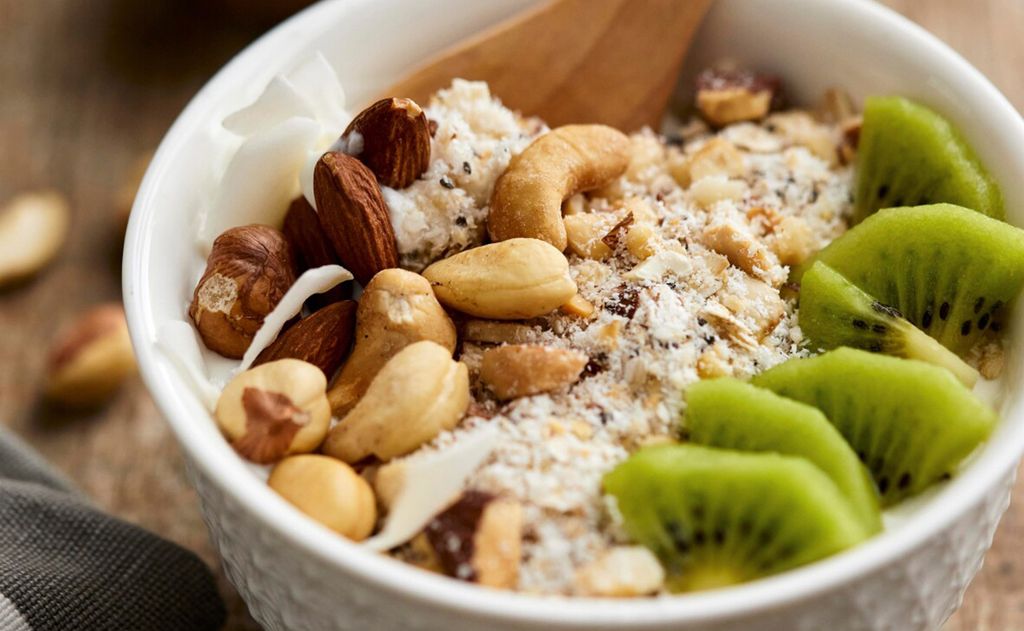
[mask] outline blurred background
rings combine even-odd
[[[224,577],[209,542],[177,446],[138,379],[132,378],[104,405],[82,411],[48,400],[43,393],[54,383],[53,348],[69,336],[90,306],[120,300],[120,252],[127,212],[146,161],[177,114],[210,76],[239,50],[277,22],[309,2],[299,0],[0,0],[0,216],[16,194],[51,189],[67,199],[71,224],[54,260],[35,277],[12,284],[0,281],[0,419],[63,471],[100,506],[195,551],[216,570],[230,614],[227,630],[258,629]],[[991,78],[1019,110],[1024,106],[1024,0],[883,0],[949,43]],[[1024,562],[1017,553],[1024,542],[1024,490],[1018,485],[1015,504],[1004,520],[984,569],[967,593],[964,606],[945,627],[946,631],[1024,630]]]

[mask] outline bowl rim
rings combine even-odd
[[[221,454],[205,441],[183,406],[182,396],[160,366],[154,343],[156,328],[147,311],[145,298],[152,293],[144,269],[151,245],[152,202],[165,182],[172,161],[195,128],[207,122],[205,112],[227,93],[234,74],[265,59],[302,50],[305,32],[343,2],[350,11],[371,4],[374,0],[337,0],[317,3],[283,22],[241,51],[198,92],[165,135],[143,180],[131,214],[123,256],[123,292],[130,331],[144,382],[193,465],[255,519],[305,552],[339,568],[375,588],[412,601],[479,619],[560,625],[564,628],[612,628],[627,623],[635,628],[672,623],[696,623],[743,616],[804,601],[864,577],[920,549],[974,507],[1012,471],[1024,450],[1024,405],[1019,398],[1004,410],[1003,423],[1015,418],[1004,440],[987,445],[982,454],[940,492],[941,501],[931,501],[899,529],[885,532],[847,552],[786,573],[726,589],[654,599],[610,599],[545,597],[486,589],[428,573],[370,551],[332,533],[295,510],[241,467],[224,467],[218,460]],[[975,68],[932,34],[890,9],[868,0],[833,0],[837,16],[869,21],[906,39],[906,43],[948,65],[990,104],[990,115],[997,116],[1006,133],[1024,140],[1024,122],[1006,98]]]

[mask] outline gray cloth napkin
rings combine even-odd
[[[0,631],[202,631],[219,629],[224,623],[225,611],[210,571],[195,555],[140,528],[108,516],[89,504],[69,483],[50,469],[32,450],[0,427]]]

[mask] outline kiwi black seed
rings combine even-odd
[[[800,326],[809,347],[816,350],[826,350],[846,346],[929,362],[948,369],[969,388],[974,386],[979,373],[953,353],[906,320],[898,310],[880,302],[854,285],[829,266],[818,261],[802,277],[798,317]]]
[[[986,333],[1000,328],[1004,306],[1012,303],[1024,285],[1024,231],[967,209],[949,204],[931,206],[896,208],[879,211],[835,240],[816,256],[815,260],[825,263],[862,290],[882,303],[894,307],[909,321],[961,357]],[[794,272],[798,280],[810,266],[810,262]]]
[[[721,378],[696,382],[686,390],[686,413],[684,421],[692,443],[741,451],[772,452],[805,458],[829,476],[848,500],[867,532],[874,533],[882,528],[878,494],[868,472],[843,437],[816,408],[778,395],[768,390],[731,378]]]
[[[999,188],[971,149],[951,123],[935,112],[921,105],[900,97],[871,97],[866,99],[858,149],[855,221],[860,221],[881,208],[930,204],[946,202],[960,205],[999,219],[1004,216],[1004,202]]]
[[[955,471],[961,461],[988,437],[997,420],[995,412],[979,400],[948,371],[920,361],[891,357],[848,348],[840,348],[815,357],[792,359],[754,377],[753,383],[782,395],[817,407],[839,431],[869,469],[878,486],[883,506],[889,506],[924,489]]]
[[[689,591],[722,587],[760,578],[824,558],[861,542],[868,536],[845,497],[828,476],[803,458],[767,453],[745,453],[688,445],[650,447],[635,454],[604,477],[604,488],[614,499],[628,534],[637,542],[650,548],[666,566],[666,584],[671,591]]]

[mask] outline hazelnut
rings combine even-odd
[[[718,220],[705,227],[702,235],[706,246],[728,258],[729,262],[752,276],[768,281],[777,280],[772,277],[771,270],[775,267],[777,259],[774,254],[760,242],[746,229],[737,223],[729,220]]]
[[[498,399],[505,400],[548,392],[569,386],[578,380],[589,359],[585,354],[574,350],[533,345],[505,345],[484,351],[480,371],[480,380],[490,388]]]
[[[612,548],[594,561],[582,568],[576,575],[576,589],[584,595],[603,597],[632,597],[648,595],[659,591],[664,583],[665,572],[658,560],[649,549],[638,546],[621,546]]]
[[[704,119],[714,127],[722,127],[737,122],[759,120],[765,117],[773,108],[777,108],[781,100],[781,83],[777,77],[757,74],[748,71],[709,69],[701,73],[697,79],[696,104]]]
[[[268,485],[286,500],[308,516],[330,529],[355,541],[364,540],[372,531],[376,521],[376,504],[371,486],[347,464],[326,456],[316,455],[299,455],[286,458],[274,467],[268,479]]]
[[[319,447],[327,432],[331,416],[326,393],[326,379],[322,371],[314,365],[295,359],[281,359],[247,370],[234,377],[224,389],[216,405],[215,416],[219,426],[237,452],[250,461],[261,464],[273,463],[288,455],[311,452]]]
[[[81,316],[69,327],[59,334],[50,354],[46,396],[50,400],[66,406],[83,408],[99,405],[109,400],[127,378],[135,373],[136,366],[123,309],[120,304],[107,304],[92,309]]]
[[[227,230],[216,239],[207,261],[207,267],[195,289],[189,312],[206,346],[219,354],[236,359],[241,359],[264,319],[275,307],[296,279],[296,266],[290,246],[281,231],[262,225],[247,225]]]
[[[517,502],[488,493],[471,490],[465,492],[454,504],[431,521],[425,529],[428,541],[436,553],[438,561],[446,574],[462,580],[475,582],[489,587],[510,589],[516,586],[521,554],[522,524],[522,508]]]

